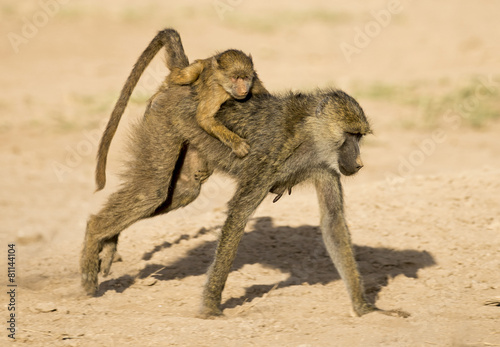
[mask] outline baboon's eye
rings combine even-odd
[[[361,140],[364,135],[360,133],[355,133],[347,132],[346,134],[349,136],[355,137],[358,142]]]
[[[363,134],[359,133],[347,133],[359,139],[363,137]]]

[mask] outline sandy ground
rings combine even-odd
[[[142,1],[30,1],[1,1],[0,5],[1,53],[0,96],[0,230],[1,288],[0,343],[47,346],[500,346],[500,85],[500,3],[494,0],[464,1],[307,1]],[[250,220],[223,295],[224,317],[212,320],[196,319],[205,272],[212,259],[216,240],[235,184],[227,177],[215,175],[207,182],[199,199],[189,207],[171,214],[139,222],[122,232],[119,248],[124,261],[113,264],[112,274],[101,282],[98,298],[83,297],[79,284],[78,262],[87,216],[96,210],[116,187],[128,125],[143,114],[145,103],[167,72],[161,58],[156,59],[140,83],[111,150],[108,172],[110,183],[103,192],[93,194],[96,144],[120,89],[136,58],[159,29],[174,26],[180,33],[190,59],[209,57],[215,51],[233,47],[252,53],[259,75],[271,91],[308,90],[318,87],[338,86],[357,98],[370,118],[376,133],[365,140],[362,150],[365,166],[355,178],[344,179],[347,216],[368,296],[383,308],[401,308],[412,314],[406,319],[370,314],[360,318],[351,316],[348,295],[323,246],[318,227],[319,217],[314,188],[305,184],[275,204],[269,196]],[[15,244],[15,286],[8,288],[7,264],[9,244]],[[6,292],[15,288],[15,341],[8,337],[10,296]]]

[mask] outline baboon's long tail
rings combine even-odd
[[[184,52],[179,34],[176,30],[169,28],[159,32],[144,51],[138,59],[124,85],[121,91],[119,99],[116,103],[102,137],[99,146],[97,158],[97,165],[95,175],[96,183],[97,187],[96,191],[103,189],[106,182],[106,172],[105,174],[108,153],[111,142],[132,93],[143,72],[160,49],[165,45],[167,50],[167,67],[170,69],[177,67],[183,68],[189,64],[188,59]]]

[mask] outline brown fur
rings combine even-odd
[[[198,104],[196,118],[200,126],[206,131],[217,138],[233,150],[237,156],[242,157],[248,154],[249,146],[241,137],[228,129],[214,117],[221,105],[232,97],[239,100],[246,99],[249,95],[268,94],[262,83],[254,70],[251,57],[238,50],[228,50],[209,58],[196,61],[184,69],[172,71],[168,78],[169,84],[184,85],[193,84],[197,94]]]
[[[108,152],[113,137],[117,129],[118,125],[130,98],[132,92],[144,71],[154,57],[161,48],[165,46],[167,51],[166,58],[166,64],[169,69],[177,71],[188,66],[189,62],[185,54],[179,34],[176,30],[167,28],[159,32],[154,38],[138,59],[135,65],[121,91],[120,96],[114,108],[103,135],[99,147],[98,152],[96,172],[96,178],[97,192],[105,187],[106,180],[106,176],[105,172]]]

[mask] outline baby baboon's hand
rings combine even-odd
[[[233,147],[233,151],[236,155],[236,156],[240,157],[240,158],[245,156],[248,154],[250,147],[245,141],[242,141]]]

